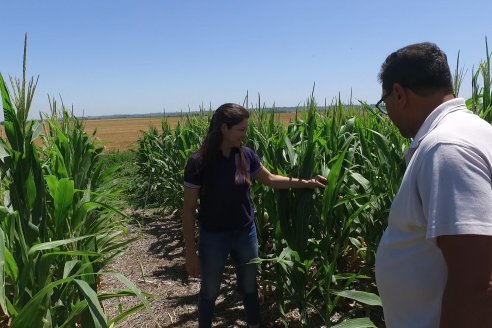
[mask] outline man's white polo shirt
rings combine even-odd
[[[492,235],[492,126],[468,110],[463,99],[458,98],[443,103],[428,116],[412,142],[406,156],[407,168],[399,190],[392,204],[388,221],[388,226],[381,239],[376,255],[376,276],[377,286],[382,300],[385,319],[387,327],[415,327],[424,328],[439,327],[442,297],[447,277],[447,268],[441,252],[436,243],[436,237],[443,235],[466,234]]]

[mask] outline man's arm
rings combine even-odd
[[[443,296],[440,327],[444,328],[457,327],[472,327],[476,328],[485,327],[492,327],[492,236],[468,235],[447,235],[437,237],[437,242],[447,264],[448,274],[447,282]]]

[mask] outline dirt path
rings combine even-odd
[[[199,279],[189,278],[184,269],[183,246],[180,221],[174,218],[147,212],[131,212],[138,223],[129,225],[130,237],[138,237],[135,241],[130,244],[126,252],[111,265],[110,269],[120,272],[137,285],[141,290],[152,294],[151,307],[155,314],[156,319],[161,327],[197,327],[197,308],[196,304],[199,287]],[[221,295],[217,301],[215,327],[246,327],[241,299],[239,294],[236,290],[235,279],[233,267],[229,265],[226,270],[221,290]],[[158,326],[147,311],[143,310],[130,317],[117,327],[154,327]],[[123,299],[104,301],[104,308],[111,318],[119,313],[119,307],[126,309],[137,304],[139,300],[133,297]],[[124,287],[116,280],[107,276],[103,281],[103,289],[108,290]],[[262,317],[268,316],[269,309],[263,306]],[[269,327],[279,326],[272,323]]]

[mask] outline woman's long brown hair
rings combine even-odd
[[[214,113],[210,122],[208,132],[198,151],[199,154],[202,160],[202,174],[204,178],[203,183],[202,190],[205,190],[212,180],[214,175],[217,173],[214,169],[214,162],[223,140],[223,136],[221,130],[222,125],[226,124],[228,128],[238,124],[244,120],[249,118],[250,114],[243,106],[232,103],[227,103],[218,107]],[[243,182],[251,185],[251,179],[247,173],[246,164],[243,151],[239,149],[239,164],[236,170],[235,177],[236,185]]]

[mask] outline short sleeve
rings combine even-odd
[[[250,160],[249,159],[250,167],[250,172],[252,177],[256,177],[254,176],[260,171],[261,167],[261,161],[259,157],[255,152],[248,148]]]
[[[471,148],[464,146],[452,144],[437,144],[430,149],[419,171],[417,184],[422,203],[424,214],[427,219],[427,238],[433,238],[443,235],[473,234],[482,235],[492,235],[492,193],[491,170],[484,158]]]
[[[200,188],[202,183],[201,169],[201,162],[198,156],[194,155],[189,158],[185,167],[184,174],[184,186],[191,188],[196,189]]]

